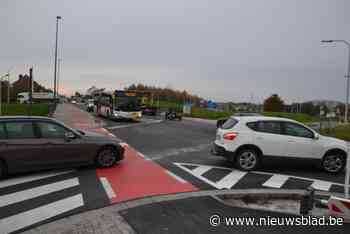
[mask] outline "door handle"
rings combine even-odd
[[[261,137],[256,137],[257,140],[263,140],[265,138]]]
[[[288,142],[292,143],[296,143],[295,142],[294,140],[288,140]]]

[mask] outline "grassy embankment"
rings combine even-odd
[[[12,116],[17,115],[24,115],[43,116],[48,116],[49,112],[49,104],[43,103],[39,103],[37,104],[33,104],[31,110],[29,104],[2,104],[2,108],[1,106],[2,111],[2,115],[8,115]]]
[[[340,125],[336,127],[331,129],[323,129],[319,132],[323,135],[324,135],[341,139],[346,141],[350,141],[350,125]]]

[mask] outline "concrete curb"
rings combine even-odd
[[[158,195],[146,197],[144,198],[126,201],[121,203],[106,207],[106,208],[111,207],[116,211],[120,211],[144,205],[166,201],[179,200],[193,197],[216,196],[222,196],[225,198],[238,199],[242,198],[247,197],[258,199],[292,199],[297,200],[306,194],[306,190],[271,189],[236,189],[234,190],[211,190],[191,192],[180,193],[164,195]],[[314,194],[317,196],[341,196],[341,194],[332,193],[320,191],[318,191]]]
[[[200,118],[184,117],[183,118],[184,120],[188,120],[197,122],[211,124],[216,125],[217,120],[202,119]]]

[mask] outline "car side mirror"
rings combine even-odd
[[[72,132],[69,131],[65,133],[65,137],[66,141],[68,141],[72,140],[76,138],[75,134]]]
[[[319,139],[319,134],[317,133],[314,134],[314,139],[317,140]]]

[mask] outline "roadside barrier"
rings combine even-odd
[[[342,217],[344,220],[344,222],[350,222],[350,200],[348,199],[331,196],[329,200],[328,201],[328,207],[330,215],[338,217]]]

